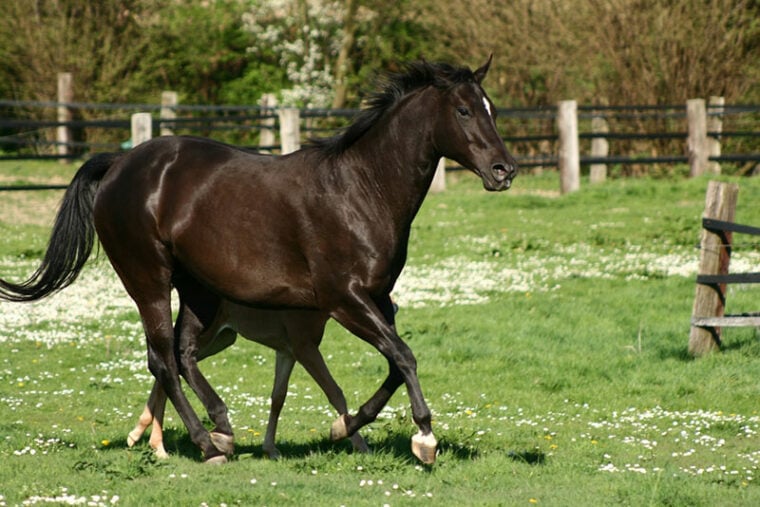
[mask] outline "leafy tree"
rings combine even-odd
[[[0,76],[10,89],[4,91],[17,99],[52,100],[56,95],[56,72],[72,72],[77,85],[76,94],[77,100],[109,101],[128,98],[131,91],[129,76],[135,70],[144,45],[141,41],[138,18],[143,2],[139,0],[121,0],[117,2],[92,2],[85,0],[6,0],[3,4],[3,14],[0,18]]]

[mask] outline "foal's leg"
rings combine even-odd
[[[144,433],[148,426],[152,424],[152,428],[149,439],[149,444],[158,458],[167,458],[168,455],[163,444],[163,433],[162,428],[166,402],[167,398],[163,390],[155,380],[147,403],[134,429],[128,434],[127,441],[129,447],[133,447],[137,443]]]
[[[275,444],[275,438],[279,417],[287,395],[287,389],[290,377],[296,360],[289,354],[285,352],[277,351],[276,356],[275,376],[271,399],[270,413],[264,440],[262,447],[264,451],[270,459],[279,459],[280,453]]]
[[[348,417],[348,409],[344,394],[330,373],[326,365],[322,356],[317,347],[306,350],[301,350],[299,355],[298,360],[317,383],[323,391],[331,404],[336,410],[340,416]],[[368,453],[369,449],[366,443],[358,431],[354,431],[351,435],[344,431],[334,432],[331,427],[331,439],[336,440],[349,437],[355,450],[362,453]]]
[[[338,436],[344,428],[346,434],[351,435],[363,426],[375,419],[395,391],[402,383],[406,384],[412,407],[413,418],[420,432],[412,438],[412,451],[423,463],[432,464],[435,460],[437,442],[432,432],[431,413],[423,397],[416,371],[416,360],[411,350],[397,334],[392,323],[393,307],[389,296],[376,305],[367,294],[355,293],[353,299],[334,311],[332,315],[335,319],[350,331],[375,347],[389,361],[389,374],[379,390],[361,407],[356,417],[342,417],[332,426]]]
[[[320,313],[297,312],[285,314],[283,321],[286,328],[288,339],[291,344],[296,360],[301,364],[317,383],[325,394],[331,404],[341,416],[347,416],[348,412],[347,404],[343,392],[330,373],[319,348],[324,332],[327,316]],[[350,437],[354,450],[364,453],[369,452],[368,446],[359,433],[355,432]],[[331,429],[331,439],[336,440],[349,436],[345,434],[339,436],[333,435]]]

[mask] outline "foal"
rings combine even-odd
[[[263,444],[263,450],[270,459],[278,459],[281,455],[275,444],[275,437],[279,416],[287,394],[288,381],[296,361],[300,362],[321,388],[334,408],[341,414],[348,412],[345,397],[330,373],[318,348],[322,339],[327,316],[321,312],[300,310],[263,310],[236,304],[227,300],[220,300],[213,322],[197,339],[196,359],[200,360],[220,352],[234,343],[238,333],[247,339],[276,350],[275,374],[269,418]],[[151,423],[152,425],[149,443],[159,458],[168,458],[163,442],[162,425],[167,396],[158,382],[154,381],[150,396],[135,428],[129,433],[127,441],[130,447],[134,446]],[[219,447],[225,447],[226,454],[232,454],[232,439],[218,434],[213,434],[215,443]],[[350,437],[354,449],[359,452],[368,452],[368,447],[358,432]],[[182,326],[180,316],[177,325]]]

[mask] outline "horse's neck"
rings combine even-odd
[[[398,112],[377,125],[358,142],[355,147],[349,148],[351,164],[352,178],[361,177],[367,187],[364,195],[383,201],[383,205],[387,204],[397,221],[410,223],[416,214],[431,184],[439,158],[433,144],[432,122],[425,123],[420,117],[429,115],[414,114],[415,107],[401,107]]]

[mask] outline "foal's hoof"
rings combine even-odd
[[[154,453],[157,459],[168,459],[169,455],[162,444],[159,444],[158,446],[154,448]]]
[[[432,432],[427,435],[424,435],[420,432],[412,437],[412,444],[411,446],[413,454],[422,462],[429,465],[435,463],[436,455],[437,441]]]
[[[275,446],[271,446],[263,445],[262,447],[263,451],[270,460],[276,461],[281,458],[281,454],[279,450]]]
[[[209,434],[212,442],[215,447],[225,455],[230,456],[234,455],[234,436],[220,433],[216,432],[210,432]]]
[[[127,441],[128,447],[132,447],[138,442],[142,435],[142,433],[137,431],[138,430],[133,430],[133,431],[129,433],[127,437]]]
[[[215,465],[222,465],[227,463],[228,461],[226,456],[224,455],[218,455],[220,456],[215,456],[207,459],[203,462],[206,464]]]
[[[332,425],[330,431],[330,437],[332,441],[337,441],[348,437],[348,431],[347,427],[349,422],[349,414],[342,414]]]

